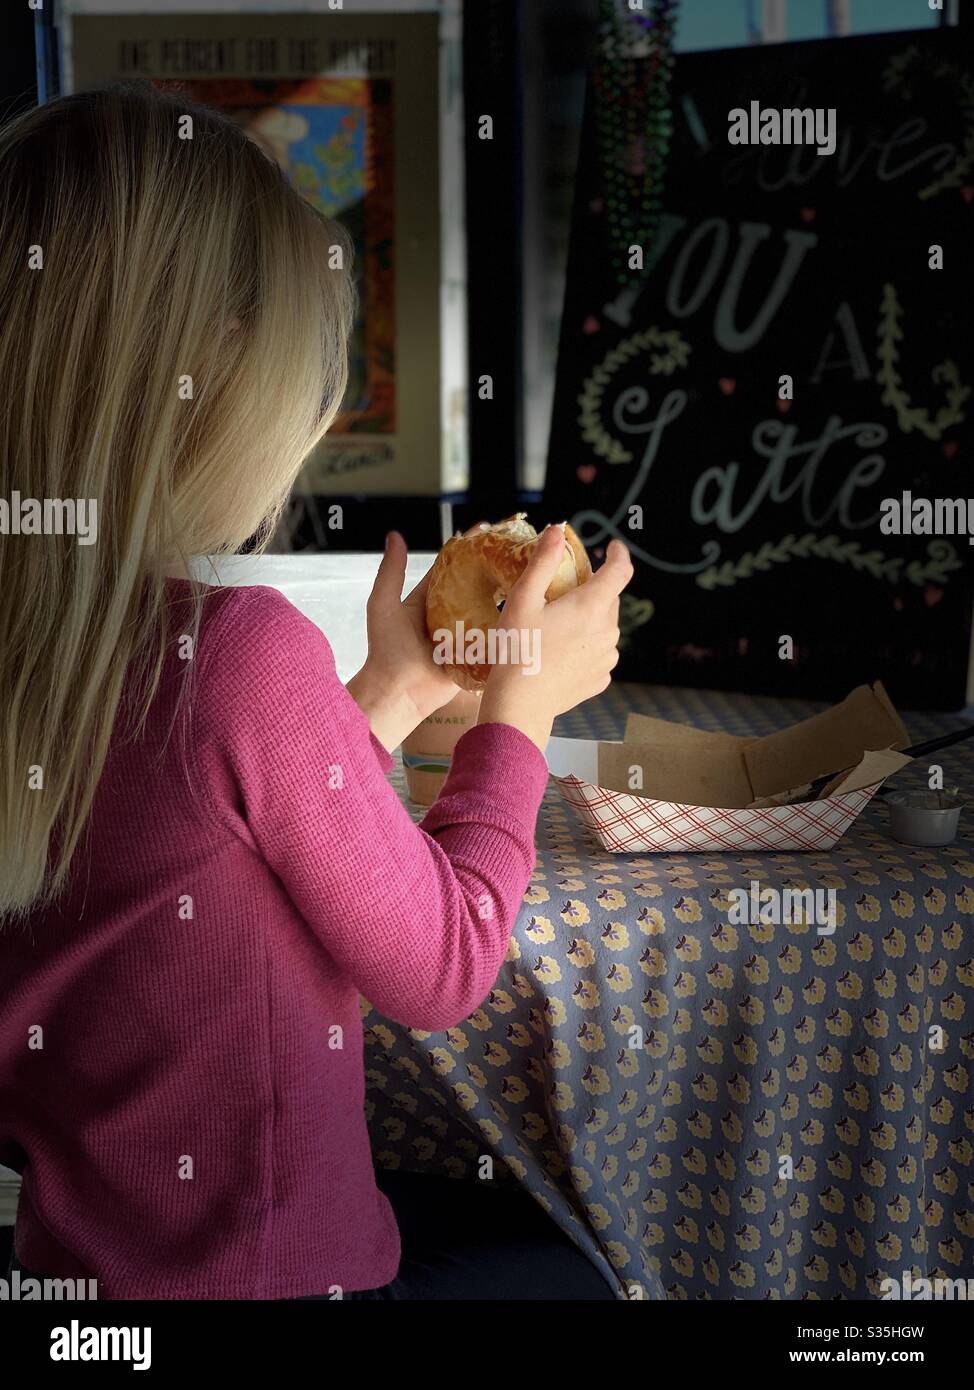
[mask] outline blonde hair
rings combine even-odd
[[[166,648],[165,571],[191,557],[231,552],[253,537],[265,544],[303,461],[338,412],[347,379],[347,342],[355,310],[348,236],[299,197],[279,168],[231,120],[174,93],[135,83],[71,95],[26,113],[0,130],[0,499],[95,499],[98,542],[80,545],[74,535],[0,535],[0,924],[54,901],[65,882],[104,765],[130,664],[140,671],[137,727],[141,728],[156,690]],[[196,622],[203,590],[194,584]]]

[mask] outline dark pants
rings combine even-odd
[[[394,1208],[402,1240],[402,1259],[396,1280],[380,1289],[345,1294],[343,1301],[428,1300],[612,1300],[616,1295],[598,1269],[553,1222],[531,1197],[519,1190],[416,1174],[379,1171],[376,1180]],[[332,1299],[324,1293],[296,1301]],[[29,1276],[13,1255],[11,1266]]]
[[[613,1300],[615,1295],[607,1280],[529,1195],[517,1189],[423,1175],[378,1170],[376,1181],[393,1206],[401,1234],[402,1258],[397,1279],[380,1289],[344,1295],[355,1300]]]

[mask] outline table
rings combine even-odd
[[[866,1299],[880,1297],[884,1278],[938,1277],[974,1279],[974,822],[967,816],[955,845],[936,851],[899,845],[886,834],[886,808],[875,799],[835,850],[808,854],[612,855],[598,848],[550,783],[538,820],[538,859],[500,976],[484,1005],[459,1027],[433,1034],[400,1028],[364,1004],[367,1110],[376,1164],[477,1180],[492,1159],[493,1180],[522,1183],[597,1264],[621,1299]],[[621,685],[558,723],[560,735],[619,738],[629,709],[736,733],[764,734],[819,710],[817,703]],[[830,938],[807,924],[729,926],[725,892],[754,880],[763,886],[836,889],[839,926]],[[969,743],[940,754],[948,781],[974,786],[974,748]],[[972,720],[963,715],[903,715],[915,742]],[[897,789],[926,778],[926,763],[898,775]]]

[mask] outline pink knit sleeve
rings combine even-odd
[[[461,738],[441,798],[417,828],[384,775],[393,762],[370,733],[367,719],[338,679],[329,645],[318,629],[273,589],[253,588],[234,596],[202,638],[199,687],[195,702],[199,756],[213,813],[259,852],[336,963],[379,1011],[403,1025],[436,1030],[459,1023],[482,1002],[496,978],[534,862],[534,824],[548,777],[545,759],[532,742],[508,725],[492,724],[470,730]]]

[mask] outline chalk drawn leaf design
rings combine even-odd
[[[622,649],[629,645],[633,633],[652,618],[655,612],[655,605],[651,599],[640,599],[625,592],[620,598],[619,623],[620,635],[619,648]]]
[[[913,98],[913,78],[919,69],[927,68],[927,77],[932,80],[938,90],[938,98],[942,100],[944,88],[950,93],[963,116],[967,127],[961,150],[952,166],[916,193],[917,198],[924,201],[952,188],[960,188],[974,165],[974,77],[953,64],[921,52],[915,45],[911,45],[891,58],[883,74],[883,86],[886,91],[897,91],[906,101]]]
[[[672,375],[674,371],[687,365],[691,348],[677,330],[663,330],[653,325],[646,330],[623,340],[603,358],[585,381],[578,399],[580,410],[578,420],[584,440],[591,445],[595,454],[613,464],[632,462],[633,454],[603,426],[601,414],[605,390],[617,372],[635,357],[651,349],[647,371],[651,375]]]
[[[816,558],[847,565],[857,572],[864,572],[879,580],[895,584],[902,581],[904,557],[886,557],[878,550],[862,552],[859,541],[842,542],[835,534],[819,538],[812,532],[798,538],[789,534],[776,543],[766,542],[756,552],[746,551],[736,560],[729,560],[703,571],[695,577],[697,584],[706,591],[732,586],[772,567],[796,559]],[[955,548],[947,541],[937,540],[927,545],[927,562],[913,561],[905,568],[905,578],[914,585],[921,586],[931,582],[949,583],[949,574],[963,568]]]
[[[971,393],[971,388],[961,383],[958,368],[954,362],[946,360],[934,368],[931,375],[935,383],[945,387],[946,404],[938,410],[932,421],[926,407],[913,407],[911,397],[901,386],[901,378],[896,368],[900,356],[894,345],[904,337],[900,322],[902,311],[895,287],[888,283],[884,286],[881,304],[877,355],[881,364],[875,380],[884,388],[881,398],[882,404],[893,407],[901,430],[909,434],[915,427],[930,440],[939,440],[948,428],[963,421],[966,413],[960,408]]]
[[[930,579],[946,584],[948,573],[963,568],[963,564],[958,557],[954,548],[948,541],[937,540],[928,544],[927,551],[932,560],[925,567],[914,561],[906,569],[907,578],[916,585],[925,585]]]

